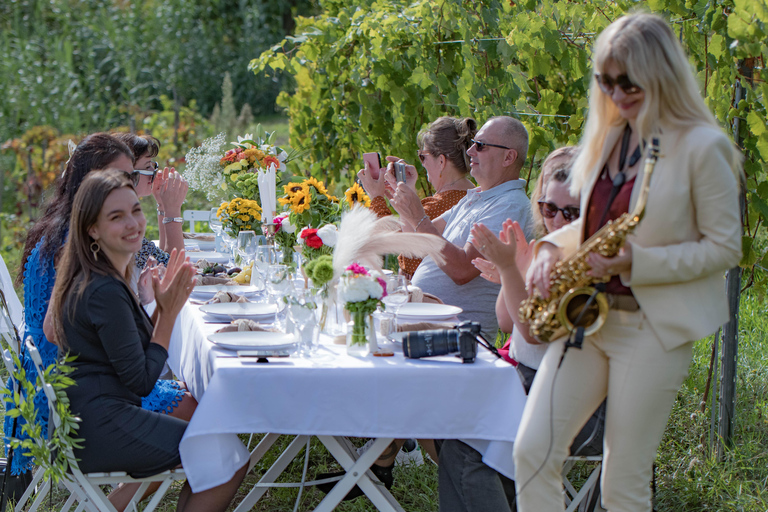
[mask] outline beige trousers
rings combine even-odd
[[[651,510],[651,490],[652,465],[678,390],[687,374],[692,352],[692,342],[666,352],[653,332],[643,311],[631,312],[611,310],[605,325],[598,333],[585,339],[583,349],[569,349],[558,372],[558,367],[565,341],[551,343],[535,378],[523,415],[514,450],[518,510],[522,512],[561,512],[565,509],[562,490],[561,470],[574,437],[604,398],[608,396],[607,402],[602,480],[603,506],[611,512],[642,512]]]

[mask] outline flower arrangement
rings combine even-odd
[[[261,208],[257,201],[243,198],[235,198],[230,201],[223,202],[217,211],[217,217],[221,220],[223,228],[231,236],[236,237],[241,230],[252,230],[261,235]]]
[[[328,255],[322,255],[312,260],[304,266],[304,270],[308,278],[311,279],[314,285],[319,288],[323,287],[332,280],[334,274],[332,256]]]
[[[285,171],[287,162],[293,159],[284,150],[270,143],[274,132],[264,132],[264,136],[260,135],[261,128],[258,126],[256,137],[248,133],[244,137],[238,136],[237,141],[231,143],[234,147],[222,153],[225,138],[223,133],[205,140],[200,147],[190,149],[186,156],[186,167],[183,174],[193,189],[206,190],[208,200],[218,196],[225,195],[254,198],[258,196],[257,171],[274,165],[277,171]]]
[[[285,195],[278,199],[279,204],[289,209],[291,222],[299,228],[338,223],[341,212],[339,199],[329,193],[325,185],[314,177],[310,177],[300,182],[291,182],[283,186]]]
[[[302,249],[302,254],[308,261],[323,255],[331,255],[338,239],[338,227],[334,224],[327,224],[318,229],[307,227],[303,228],[299,234],[298,241],[299,245]]]
[[[354,345],[359,345],[367,343],[366,328],[366,317],[372,314],[381,303],[381,299],[386,295],[386,284],[377,272],[369,272],[359,264],[353,263],[346,268],[345,272],[341,275],[338,289],[340,300],[345,303],[345,308],[350,312],[353,319],[353,324],[349,344]]]

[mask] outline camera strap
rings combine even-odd
[[[500,354],[495,346],[487,341],[483,336],[478,334],[476,338],[477,343],[485,348],[493,354],[499,359],[503,359],[503,356]]]

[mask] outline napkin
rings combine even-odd
[[[195,286],[202,285],[216,285],[221,284],[231,286],[237,286],[237,284],[232,282],[230,278],[221,277],[205,276],[198,275],[194,276]]]
[[[397,327],[398,332],[417,331],[427,330],[444,329],[450,329],[454,328],[456,324],[452,322],[428,322],[399,323],[398,328]]]
[[[408,290],[410,293],[410,298],[409,302],[418,303],[432,303],[443,304],[443,301],[433,294],[427,293],[417,286],[409,285]]]
[[[236,319],[231,322],[231,324],[225,326],[216,331],[218,333],[225,332],[248,331],[279,332],[281,332],[277,329],[272,327],[264,327],[250,319]]]
[[[238,303],[245,303],[249,302],[246,297],[231,292],[223,291],[218,291],[214,297],[207,302],[208,304],[223,303],[233,302]]]
[[[215,240],[215,235],[206,234],[188,233],[182,233],[184,239],[190,239],[194,240],[207,241],[211,242]]]

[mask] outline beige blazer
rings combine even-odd
[[[738,183],[731,166],[730,151],[731,143],[719,128],[708,126],[694,126],[684,130],[665,127],[660,138],[660,155],[652,176],[645,215],[629,239],[632,244],[632,271],[620,276],[624,284],[630,287],[654,331],[667,351],[688,342],[708,336],[729,319],[725,288],[724,271],[737,265],[741,257],[741,227]],[[566,256],[574,252],[584,238],[584,226],[581,218],[542,239],[562,248]],[[618,127],[608,134],[599,165],[592,172],[581,194],[581,211],[585,212],[593,188],[611,150],[622,134],[623,127]],[[634,207],[640,187],[633,189],[630,208]],[[641,184],[644,163],[635,182]]]

